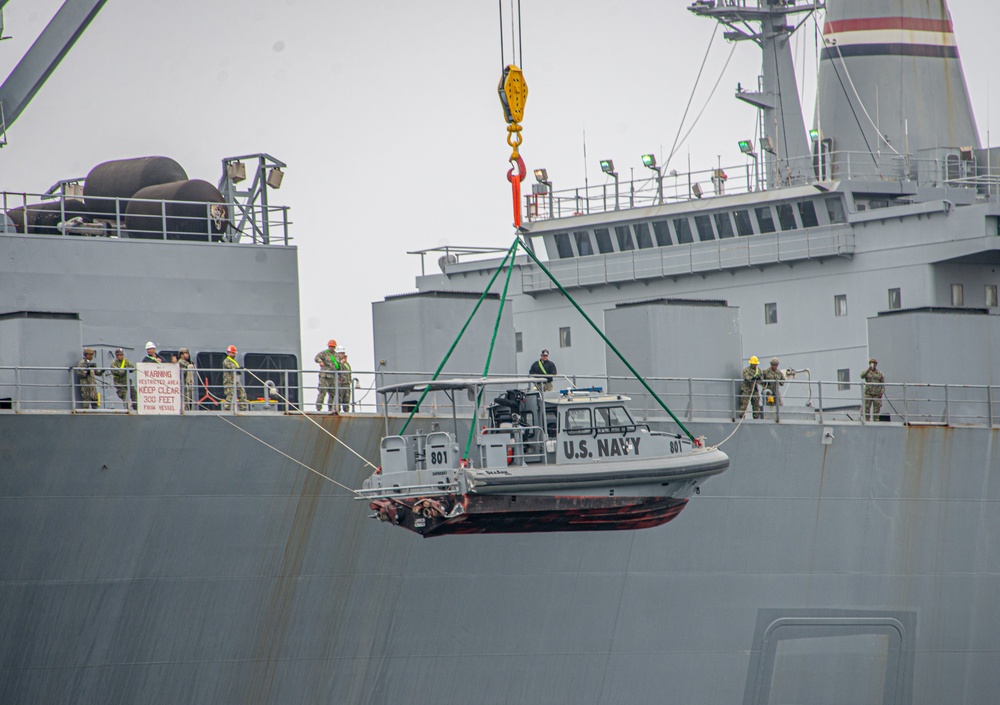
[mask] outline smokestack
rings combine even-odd
[[[906,152],[916,159],[942,158],[964,147],[979,148],[980,144],[946,0],[829,0],[820,65],[816,127],[835,152],[862,152],[851,156],[851,169],[872,172],[875,161],[869,154],[876,154],[882,176],[903,176],[899,166]],[[834,177],[845,177],[847,156],[842,154],[834,160],[838,167]],[[912,166],[906,176],[913,176]]]

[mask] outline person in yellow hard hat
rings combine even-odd
[[[223,404],[223,409],[228,410],[232,408],[233,397],[236,396],[239,410],[243,411],[247,409],[247,399],[245,390],[242,384],[237,378],[237,371],[240,367],[236,360],[237,348],[233,345],[229,345],[226,350],[227,356],[223,361],[222,366],[224,370],[223,377],[223,383],[225,391],[225,401]]]
[[[763,417],[759,393],[763,381],[762,372],[758,369],[759,359],[755,356],[750,356],[747,367],[743,368],[742,377],[740,411],[740,417],[744,417],[749,404],[753,410],[753,418],[758,419]]]
[[[336,413],[337,374],[342,369],[337,353],[337,343],[336,339],[329,339],[327,349],[320,351],[313,360],[320,366],[320,372],[316,405],[316,412],[322,411],[323,401],[327,399],[329,413]]]

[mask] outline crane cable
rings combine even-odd
[[[503,0],[498,0],[502,73],[498,87],[498,92],[507,125],[507,144],[511,147],[510,168],[506,175],[512,186],[512,196],[514,224],[517,229],[521,227],[520,192],[521,182],[526,175],[526,168],[518,150],[522,142],[522,122],[528,89],[522,70],[515,62],[523,62],[523,53],[521,47],[521,19],[520,0],[517,0],[517,24],[515,30],[514,17],[514,0],[510,0],[511,42],[511,63],[506,63],[506,54],[504,49],[503,10]]]

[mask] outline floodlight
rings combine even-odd
[[[819,139],[819,131],[815,129],[810,129],[809,134],[810,140],[813,142],[817,142]]]
[[[237,183],[246,179],[246,167],[244,163],[240,161],[228,163],[226,168],[227,176],[233,183]]]
[[[754,148],[752,140],[739,140],[738,144],[740,149],[741,153],[748,155],[754,155]]]
[[[540,183],[547,183],[548,179],[547,170],[543,168],[539,168],[534,170],[534,175],[536,180]]]
[[[692,192],[695,197],[701,199],[703,194],[703,190],[697,182],[692,185]]]
[[[654,169],[657,167],[655,155],[653,154],[644,154],[641,158],[644,166],[648,168]]]
[[[601,160],[600,164],[602,172],[612,176],[617,176],[614,166],[613,160]]]
[[[267,176],[267,184],[272,188],[279,189],[281,185],[283,177],[283,173],[280,168],[276,167],[270,170]]]

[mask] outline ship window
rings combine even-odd
[[[997,285],[985,285],[985,305],[989,308],[993,308],[998,306],[998,289]]]
[[[798,203],[798,207],[802,225],[805,228],[818,226],[818,221],[814,205],[812,201],[803,201]]]
[[[765,303],[765,324],[777,324],[777,303]]]
[[[699,238],[702,241],[710,241],[715,239],[714,229],[713,231],[710,215],[695,215],[695,223]]]
[[[759,229],[761,233],[770,233],[775,231],[775,225],[771,214],[770,207],[765,206],[763,207],[759,207],[754,209],[757,217]]]
[[[889,309],[894,310],[901,309],[901,288],[892,288],[888,290],[888,295]]]
[[[714,214],[715,223],[719,238],[729,238],[734,237],[734,233],[729,214],[730,213],[724,212]]]
[[[646,249],[654,247],[648,223],[636,223],[634,227],[636,235],[637,244],[640,249]]]
[[[599,432],[621,432],[635,429],[635,424],[623,406],[617,406],[615,407],[603,407],[595,409],[596,425]]]
[[[831,223],[841,223],[846,222],[842,200],[836,197],[826,198],[825,201],[828,217]]]
[[[962,284],[951,284],[951,300],[952,306],[959,307],[964,306],[964,288]]]
[[[669,246],[673,244],[670,235],[667,221],[654,221],[652,225],[658,246]]]
[[[568,233],[556,233],[555,236],[556,245],[558,254],[561,259],[572,258],[574,255]]]
[[[783,231],[787,231],[796,229],[796,224],[792,205],[788,203],[777,204],[776,209],[780,225]]]
[[[736,210],[733,214],[735,220],[737,231],[740,236],[748,236],[753,234],[753,228],[751,219],[748,210]]]
[[[559,330],[559,342],[561,348],[567,348],[571,347],[571,327],[561,327]]]
[[[847,316],[847,294],[841,294],[839,295],[835,295],[835,316],[840,317]]]
[[[678,243],[693,243],[693,238],[689,222],[687,218],[678,218],[673,221]]]
[[[576,231],[574,234],[577,246],[577,250],[580,256],[586,256],[593,255],[594,252],[588,231]]]
[[[837,369],[838,387],[838,391],[846,391],[850,390],[850,369]]]
[[[515,332],[515,350],[517,354],[523,352],[523,334],[520,332]]]
[[[634,250],[634,246],[632,236],[628,225],[623,226],[615,226],[616,237],[617,239],[620,251]]]
[[[605,228],[599,228],[594,231],[599,252],[603,254],[609,253],[614,251],[610,236],[609,230]]]
[[[565,417],[565,428],[567,433],[571,434],[592,433],[591,411],[589,407],[567,409]]]

